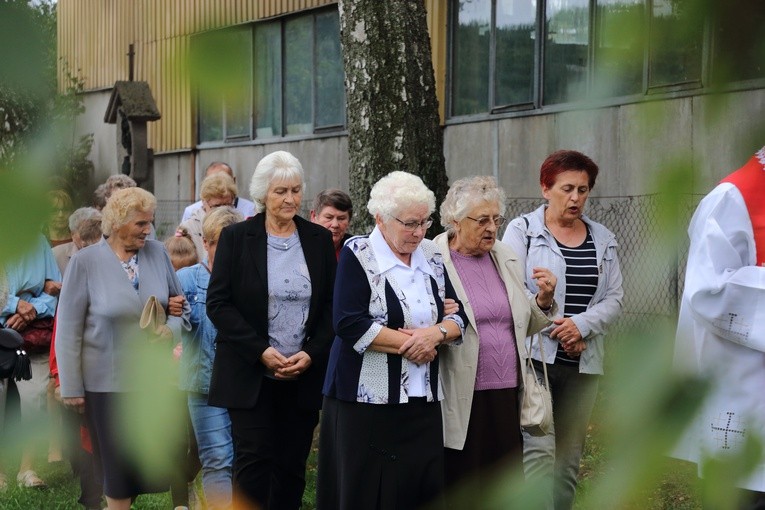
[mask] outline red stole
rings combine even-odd
[[[763,148],[742,167],[726,177],[721,182],[731,183],[739,190],[743,197],[749,214],[753,229],[756,252],[756,266],[765,266],[765,148]]]

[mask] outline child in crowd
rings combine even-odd
[[[182,447],[185,453],[183,465],[179,467],[182,471],[181,476],[171,487],[171,495],[174,507],[178,509],[184,509],[189,507],[189,491],[190,486],[186,483],[193,481],[200,467],[196,442],[192,431],[190,418],[188,414],[188,408],[185,404],[186,396],[184,391],[179,397],[185,403],[182,407],[185,412],[185,426],[184,435],[186,440]],[[171,237],[167,238],[164,243],[175,271],[187,267],[193,266],[199,262],[196,247],[187,229],[179,226]],[[173,355],[176,361],[180,360],[182,349],[182,345],[180,341],[174,348]]]
[[[191,266],[199,262],[196,247],[188,231],[185,227],[178,227],[173,236],[169,237],[164,241],[165,247],[169,255],[175,271],[177,271],[182,268]]]

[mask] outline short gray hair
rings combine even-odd
[[[97,220],[100,222],[102,215],[100,211],[93,207],[82,207],[75,210],[69,217],[68,224],[70,232],[74,233],[78,231],[82,223],[87,220]]]
[[[385,221],[389,220],[406,207],[418,205],[427,205],[429,215],[435,211],[435,195],[424,183],[420,177],[404,171],[394,171],[378,180],[372,188],[367,206],[368,211],[374,216],[378,215]]]
[[[255,205],[255,210],[259,213],[264,211],[265,207],[265,199],[272,182],[277,181],[289,180],[296,177],[300,180],[303,192],[305,189],[304,171],[300,162],[295,156],[288,152],[284,151],[277,151],[267,155],[260,160],[255,169],[250,184],[250,192],[251,198]]]
[[[441,223],[451,237],[454,230],[454,223],[460,221],[466,217],[472,209],[484,201],[496,203],[499,207],[500,215],[504,215],[506,208],[505,200],[506,196],[504,191],[492,176],[474,176],[457,180],[451,186],[440,208],[440,215]]]

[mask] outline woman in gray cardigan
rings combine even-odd
[[[97,457],[101,462],[104,478],[104,491],[109,509],[129,509],[132,496],[140,493],[166,491],[170,482],[154,475],[150,484],[132,454],[141,447],[130,441],[125,433],[137,423],[146,425],[152,417],[149,409],[137,411],[135,399],[146,397],[145,391],[157,392],[171,385],[161,383],[171,372],[171,349],[180,339],[181,329],[190,329],[187,304],[180,317],[171,316],[154,331],[144,331],[139,326],[142,310],[150,296],[155,296],[165,308],[171,296],[182,295],[182,290],[163,244],[147,239],[157,202],[152,194],[139,188],[128,188],[112,194],[103,211],[102,229],[107,238],[78,252],[71,260],[63,283],[57,322],[56,350],[63,402],[71,408],[84,409]],[[171,444],[180,433],[178,428],[165,426],[151,431],[153,438],[167,430],[168,436],[157,443]],[[152,350],[151,370],[146,370],[146,349]],[[130,406],[131,415],[124,414],[125,405]]]

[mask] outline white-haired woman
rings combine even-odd
[[[479,484],[482,477],[499,468],[514,468],[521,472],[523,461],[522,437],[519,417],[521,382],[525,367],[520,361],[525,351],[524,338],[551,324],[556,278],[548,269],[536,268],[532,277],[538,282],[539,292],[528,297],[523,282],[525,272],[515,252],[506,245],[496,242],[498,230],[504,222],[505,193],[491,176],[477,176],[456,181],[450,188],[440,210],[442,224],[447,231],[433,239],[444,256],[444,265],[469,318],[462,345],[458,348],[444,350],[441,361],[445,396],[442,408],[445,437],[447,487],[471,478]]]
[[[235,490],[253,507],[295,509],[300,508],[305,484],[305,466],[321,405],[321,388],[332,338],[331,310],[336,261],[331,234],[327,229],[297,216],[304,193],[304,171],[298,159],[288,152],[278,151],[265,156],[258,164],[252,177],[250,192],[259,215],[223,229],[219,238],[207,296],[207,314],[217,329],[217,346],[209,392],[209,405],[227,408],[231,419],[235,450],[234,471]]]
[[[124,405],[135,405],[135,397],[142,398],[141,389],[155,392],[160,388],[147,388],[146,377],[137,350],[152,342],[159,348],[166,347],[168,371],[172,365],[171,348],[180,340],[181,330],[189,329],[187,305],[180,316],[171,316],[148,337],[138,326],[145,304],[152,295],[166,308],[170,297],[182,295],[182,289],[162,243],[147,239],[156,206],[156,199],[148,191],[135,187],[116,191],[103,209],[102,230],[106,238],[77,252],[70,261],[63,284],[57,318],[56,355],[58,361],[61,395],[66,406],[84,410],[97,457],[100,461],[104,480],[104,491],[109,509],[128,509],[134,496],[141,493],[167,491],[170,480],[153,473],[149,476],[135,461],[136,445],[126,438]],[[171,444],[177,434],[172,424],[164,423],[162,428],[153,430],[152,435],[167,434],[166,444]],[[151,410],[146,408],[146,415],[130,417],[145,425]],[[156,342],[157,336],[168,341]]]
[[[435,197],[420,178],[398,170],[379,180],[372,188],[368,208],[377,225],[369,236],[351,238],[341,251],[335,290],[334,321],[336,336],[332,349],[324,389],[325,399],[321,429],[317,507],[323,509],[383,509],[418,508],[429,503],[439,504],[444,487],[444,456],[440,401],[443,396],[439,372],[439,345],[455,341],[462,335],[466,320],[463,313],[444,315],[444,298],[456,298],[442,264],[442,255],[433,242],[424,239],[435,205]]]

